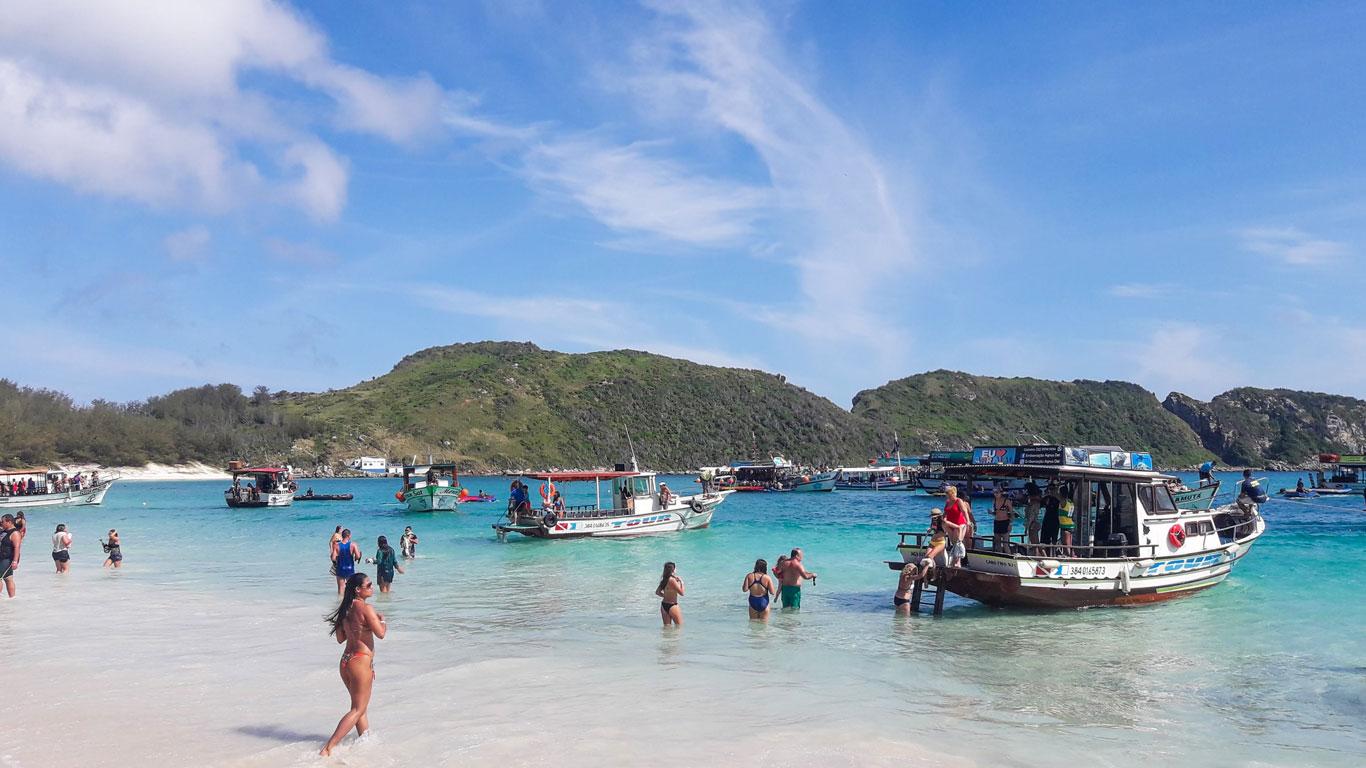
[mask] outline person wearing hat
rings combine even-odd
[[[948,562],[948,557],[946,552],[947,540],[944,524],[944,514],[942,509],[934,508],[931,512],[931,521],[928,531],[930,538],[928,547],[920,560],[920,577],[926,579],[930,577],[932,568],[936,566],[946,566]]]

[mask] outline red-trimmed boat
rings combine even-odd
[[[972,465],[946,468],[947,481],[972,481],[980,477],[1016,478],[1049,487],[1058,502],[1060,517],[1069,517],[1075,527],[1072,544],[1034,543],[1024,534],[1010,534],[1004,542],[989,536],[973,536],[958,567],[947,567],[941,558],[933,576],[942,589],[989,605],[1064,608],[1147,603],[1190,594],[1223,581],[1266,529],[1256,503],[1201,509],[1182,509],[1173,498],[1168,483],[1176,479],[1154,471],[1150,454],[1042,445],[975,448]],[[918,562],[926,553],[929,533],[901,532],[898,548],[904,562]],[[992,526],[991,510],[983,508],[974,514],[980,530]],[[895,570],[902,563],[889,562]]]

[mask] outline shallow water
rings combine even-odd
[[[115,487],[102,508],[33,512],[17,600],[0,602],[5,724],[0,766],[105,765],[309,765],[347,704],[336,670],[339,651],[321,621],[336,599],[326,548],[334,524],[349,525],[368,556],[379,533],[395,542],[406,524],[422,536],[418,558],[377,603],[392,631],[379,645],[371,735],[343,743],[335,765],[734,765],[972,765],[1128,765],[1140,760],[1221,765],[1361,765],[1366,756],[1366,609],[1360,596],[1366,527],[1361,497],[1267,503],[1268,532],[1226,582],[1200,594],[1154,606],[1052,613],[993,610],[951,597],[944,618],[895,616],[890,607],[897,530],[923,529],[932,500],[904,493],[756,494],[731,496],[709,530],[627,540],[497,541],[489,526],[504,504],[466,505],[461,512],[412,515],[393,501],[393,480],[311,481],[318,493],[355,491],[356,501],[307,503],[276,510],[229,510],[221,504],[221,482],[125,483]],[[821,578],[804,592],[804,610],[762,624],[747,621],[739,583],[757,556],[773,559],[798,545]],[[662,561],[672,559],[686,580],[683,630],[661,630],[654,591]],[[46,544],[57,521],[75,530],[72,574],[53,575]],[[117,526],[127,560],[120,572],[103,571],[97,537]],[[467,479],[467,485],[506,495],[506,478]],[[592,500],[592,484],[571,488],[570,503]],[[1294,485],[1294,475],[1274,475],[1271,487]]]

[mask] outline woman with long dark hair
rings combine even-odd
[[[684,592],[683,580],[676,573],[675,563],[667,561],[664,565],[661,580],[655,594],[661,598],[660,612],[664,627],[672,624],[682,627],[682,614],[678,602]]]
[[[742,591],[748,593],[748,611],[750,619],[766,621],[769,617],[771,600],[776,597],[778,591],[772,579],[768,574],[768,568],[766,560],[758,559],[755,564],[753,571],[746,576],[742,582]]]
[[[387,627],[384,617],[365,601],[375,591],[370,579],[365,573],[356,573],[347,579],[342,599],[336,610],[326,618],[338,643],[345,643],[345,648],[340,660],[340,676],[349,693],[351,705],[347,713],[340,720],[335,731],[319,753],[327,757],[353,726],[360,736],[368,730],[368,706],[371,696],[374,678],[373,660],[375,638],[384,639]]]

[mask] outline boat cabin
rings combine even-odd
[[[780,456],[775,456],[767,461],[738,462],[731,466],[735,480],[734,487],[740,490],[760,490],[779,487],[783,478],[796,470],[794,464]]]
[[[1178,479],[1155,471],[1150,453],[1030,445],[974,448],[971,464],[946,468],[947,482],[974,482],[983,477],[1035,484],[1045,497],[1052,496],[1059,500],[1060,514],[1073,520],[1072,543],[1066,556],[1083,558],[1152,557],[1162,549],[1174,525],[1192,538],[1216,535],[1224,545],[1242,535],[1234,523],[1223,524],[1207,510],[1181,509],[1170,491]],[[990,532],[992,515],[989,507],[973,510],[978,526],[971,548],[992,549],[993,536],[980,534]],[[1058,552],[1059,545],[1029,543],[1026,532],[1009,536],[1010,550],[1018,554],[1037,555],[1044,551]],[[1045,513],[1041,504],[1040,519]]]
[[[457,487],[458,483],[457,466],[453,463],[428,463],[430,464],[412,465],[405,464],[403,468],[403,491],[431,486],[442,487]]]
[[[563,483],[593,481],[595,498],[594,504],[569,505],[553,510],[560,519],[569,519],[644,514],[662,509],[669,504],[662,503],[656,473],[624,470],[609,471],[532,473],[525,476],[529,479],[539,481],[539,485],[528,482],[528,490],[533,500],[538,492],[542,501],[542,509],[551,510],[555,493]],[[670,504],[677,502],[677,491],[671,491]]]
[[[69,478],[66,472],[59,470],[52,470],[44,468],[32,468],[16,470],[0,470],[0,496],[13,496],[40,495],[65,492],[73,481],[78,488],[81,481],[80,472]]]
[[[843,467],[837,468],[840,484],[855,484],[872,486],[902,483],[910,474],[909,469],[904,469],[893,464],[892,466]]]
[[[1326,470],[1317,471],[1315,479],[1317,488],[1350,487],[1356,489],[1366,487],[1366,455],[1343,455],[1326,453],[1319,456],[1320,462],[1326,465]]]

